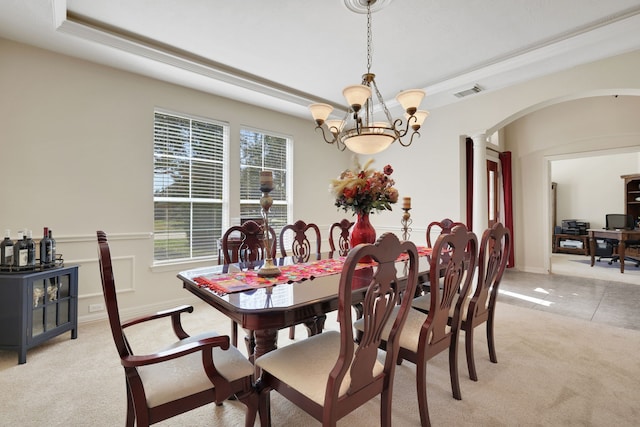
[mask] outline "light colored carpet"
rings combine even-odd
[[[638,426],[640,411],[640,332],[513,306],[503,303],[498,307],[496,332],[498,364],[489,363],[483,328],[476,333],[476,359],[479,382],[469,381],[464,358],[464,345],[461,339],[460,374],[463,400],[457,401],[452,398],[448,375],[447,354],[442,354],[428,363],[428,395],[433,426],[490,426],[539,425],[546,426]],[[80,325],[78,340],[70,340],[68,333],[29,351],[26,365],[18,365],[15,352],[0,351],[0,426],[75,426],[110,427],[123,425],[125,418],[125,394],[124,377],[106,321]],[[406,362],[397,368],[393,405],[394,426],[419,426],[415,386],[415,366]],[[226,402],[221,408],[210,405],[158,424],[162,426],[237,426],[243,424],[244,407],[236,402]],[[212,328],[228,334],[229,321],[206,305],[197,303],[195,313],[185,317],[186,329],[194,334]],[[272,393],[273,426],[320,425],[276,393]],[[149,348],[168,338],[169,322],[155,322],[155,326],[140,327],[134,339],[134,347]],[[339,425],[378,425],[379,403],[376,399],[340,421]],[[279,343],[286,345],[289,341],[284,330]],[[298,339],[304,339],[303,328],[297,330]],[[336,328],[331,315],[327,326]]]

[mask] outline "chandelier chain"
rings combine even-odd
[[[372,37],[371,26],[371,11],[370,9],[371,3],[370,0],[367,4],[367,73],[371,72],[372,57],[371,52]]]

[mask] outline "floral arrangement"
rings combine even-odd
[[[382,172],[369,168],[374,160],[370,159],[362,168],[355,157],[353,170],[344,170],[338,179],[332,180],[330,190],[335,197],[335,206],[346,211],[351,210],[355,213],[361,213],[368,214],[374,211],[387,210],[392,210],[391,204],[398,202],[398,190],[394,187],[395,182],[390,176],[393,172],[393,168],[389,165],[385,166]]]

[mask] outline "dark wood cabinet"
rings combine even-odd
[[[77,313],[78,277],[78,266],[72,266],[48,269],[40,271],[0,273],[0,349],[17,351],[20,364],[26,363],[26,356],[27,350],[65,332],[70,331],[72,340],[77,338]]]
[[[554,253],[565,253],[572,254],[589,255],[589,240],[588,235],[555,234],[554,239],[552,251]],[[565,246],[561,243],[565,241],[569,241],[576,242],[581,244]]]
[[[640,228],[640,174],[633,174],[629,175],[623,175],[620,177],[624,180],[625,202],[625,213],[633,216],[637,228]],[[633,246],[626,248],[625,255],[635,258],[640,258],[640,249],[636,246]]]
[[[636,222],[636,225],[640,218],[640,174],[634,174],[630,175],[623,175],[620,177],[624,180],[625,200],[625,204],[626,214],[631,214]]]

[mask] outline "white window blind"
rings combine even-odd
[[[225,124],[155,111],[154,126],[154,261],[172,261],[217,256],[217,239],[222,235],[222,216],[224,183],[224,154],[228,141],[228,128]]]
[[[269,212],[269,224],[278,233],[282,226],[289,222],[288,214],[289,192],[287,181],[288,172],[291,166],[288,155],[290,149],[291,139],[275,135],[270,135],[260,131],[243,128],[240,133],[240,162],[241,180],[240,187],[241,219],[262,218],[260,203],[261,193],[259,189],[259,179],[260,171],[270,170],[273,174],[274,188],[270,194],[273,199],[273,204]]]

